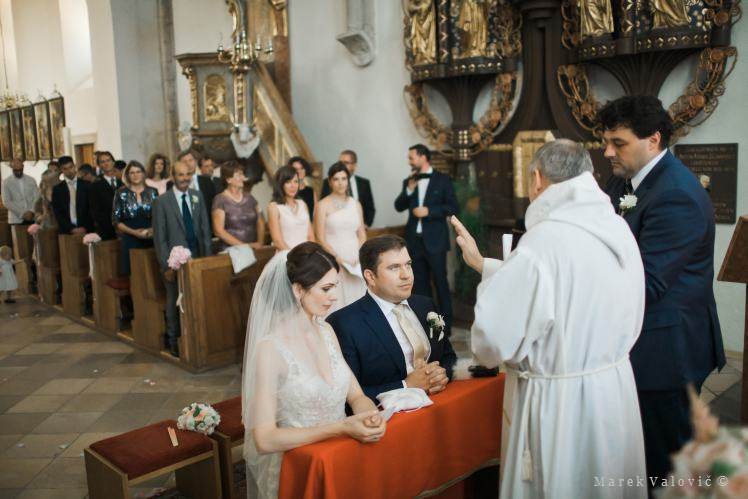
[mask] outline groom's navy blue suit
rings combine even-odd
[[[637,197],[636,207],[622,213],[639,244],[645,271],[646,293],[646,309],[641,334],[631,352],[631,361],[639,394],[643,422],[648,475],[663,478],[670,469],[670,453],[677,451],[690,437],[689,403],[684,388],[690,382],[699,388],[711,371],[724,366],[725,360],[722,338],[713,291],[713,261],[715,230],[713,207],[707,193],[693,174],[668,151],[642,181],[633,194]],[[613,176],[604,189],[618,211],[619,199],[624,195],[625,181]]]
[[[376,402],[376,394],[403,387],[402,381],[407,377],[405,358],[397,339],[382,311],[368,292],[362,298],[330,315],[327,319],[335,331],[341,347],[343,355],[366,395]],[[431,352],[428,362],[439,361],[450,379],[457,358],[448,337],[448,330],[440,342],[436,333],[430,338]],[[433,301],[427,297],[412,295],[407,301],[428,335],[429,330],[426,320],[428,312],[436,311]]]

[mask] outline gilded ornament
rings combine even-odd
[[[460,58],[488,56],[488,2],[485,0],[463,0],[461,4],[460,13],[457,22],[457,26],[462,34],[462,41],[461,45]]]
[[[581,34],[582,39],[589,37],[594,37],[612,33],[614,29],[613,24],[613,18],[610,0],[580,0]]]
[[[653,15],[653,26],[655,29],[660,28],[670,28],[688,25],[690,21],[684,0],[650,0],[650,3]]]
[[[205,122],[231,122],[226,100],[227,87],[224,79],[221,75],[211,74],[206,79],[203,88],[204,100],[203,98]]]
[[[437,25],[435,8],[432,0],[406,0],[407,4],[405,10],[409,18],[408,41],[415,66],[416,65],[436,63],[436,41],[437,37],[436,32]]]

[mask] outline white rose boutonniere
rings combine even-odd
[[[191,199],[193,204],[197,204],[199,200],[198,196],[196,195],[192,195]]]
[[[638,198],[633,194],[627,194],[620,198],[619,207],[621,214],[627,213],[629,211],[635,208],[637,204]]]
[[[434,335],[438,333],[438,337],[437,341],[441,341],[444,337],[444,330],[446,325],[443,316],[436,313],[432,311],[427,314],[427,323],[429,327],[429,337],[434,340]]]

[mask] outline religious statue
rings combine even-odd
[[[690,20],[684,0],[651,0],[650,3],[653,15],[653,28],[667,28],[690,25]]]
[[[206,122],[215,121],[230,121],[229,113],[226,102],[226,84],[222,76],[213,74],[207,77],[204,86],[204,113]]]
[[[463,58],[484,56],[488,55],[488,2],[485,0],[463,0],[461,6],[459,17],[457,23],[458,28],[461,30],[462,44],[460,57]]]
[[[581,38],[600,36],[614,32],[613,18],[610,0],[580,0]]]
[[[415,65],[436,63],[436,42],[437,36],[436,15],[433,0],[407,0],[406,12],[410,19],[410,28],[408,36]]]

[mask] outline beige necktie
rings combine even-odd
[[[393,309],[393,311],[401,328],[405,334],[413,349],[413,364],[415,368],[419,360],[426,361],[426,346],[425,346],[421,336],[407,313],[407,306],[403,304],[398,304]]]
[[[73,225],[77,225],[77,207],[76,209],[77,195],[76,197],[77,187],[75,181],[68,181],[67,182],[69,190],[70,199],[69,208],[69,213],[71,222]]]

